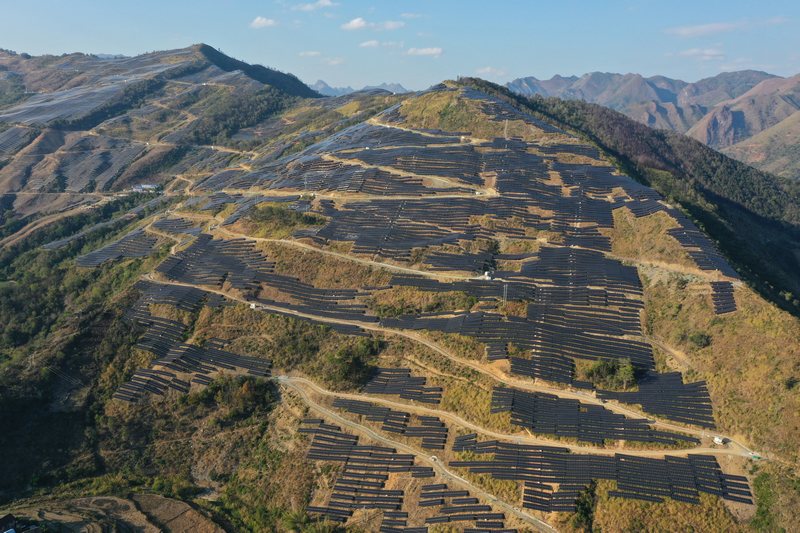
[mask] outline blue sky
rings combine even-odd
[[[267,1],[87,0],[0,0],[0,47],[34,54],[74,52],[133,54],[206,42],[237,58],[292,72],[308,83],[321,79],[338,86],[397,82],[416,90],[458,75],[478,75],[501,83],[530,74],[540,78],[597,71],[660,74],[692,81],[724,71],[754,68],[786,76],[800,72],[800,1],[614,1],[452,0],[367,2],[352,0],[271,0]]]

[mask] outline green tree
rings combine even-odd
[[[593,479],[586,488],[581,492],[576,501],[576,510],[571,520],[571,525],[575,528],[590,533],[593,531],[593,522],[595,509],[597,504],[596,487],[596,483]]]

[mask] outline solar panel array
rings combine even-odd
[[[363,393],[378,394],[399,395],[402,399],[414,400],[423,403],[438,404],[441,400],[443,389],[438,386],[426,386],[427,378],[423,377],[415,377],[411,375],[411,370],[407,368],[378,368],[374,377],[364,386]]]
[[[359,444],[359,437],[346,433],[338,426],[325,423],[323,419],[306,418],[298,432],[313,436],[307,457],[313,460],[341,463],[342,467],[335,482],[331,496],[325,505],[309,506],[306,512],[343,524],[359,509],[382,510],[380,531],[385,533],[406,532],[428,532],[428,527],[437,524],[459,524],[463,531],[482,532],[486,531],[515,533],[516,529],[505,529],[505,514],[493,512],[491,506],[482,504],[466,490],[451,489],[444,483],[421,485],[417,508],[428,515],[420,526],[408,527],[409,513],[402,510],[406,494],[404,490],[394,490],[385,488],[391,476],[409,473],[413,479],[434,477],[433,470],[428,467],[414,466],[414,455],[400,454],[394,448]]]
[[[700,269],[705,270],[717,270],[731,278],[738,279],[738,275],[716,248],[714,244],[705,234],[700,231],[682,214],[674,210],[669,213],[679,222],[680,226],[666,231],[681,244]]]
[[[711,402],[706,383],[702,381],[684,384],[681,374],[677,372],[661,373],[650,372],[639,381],[639,390],[634,392],[621,392],[597,390],[598,397],[605,400],[615,400],[625,403],[641,405],[643,410],[654,415],[680,422],[711,428],[715,427]]]
[[[715,314],[724,314],[736,311],[737,307],[734,295],[734,288],[732,282],[711,282],[712,294],[712,301]]]
[[[425,519],[425,525],[446,524],[459,524],[463,522],[475,522],[475,528],[464,527],[463,531],[517,531],[504,528],[505,513],[493,512],[491,506],[484,504],[480,504],[477,498],[470,497],[470,491],[451,489],[445,483],[425,485],[421,488],[419,506],[425,508],[436,508],[438,514]]]
[[[494,441],[476,443],[471,452],[478,455],[493,454],[492,458],[481,458],[474,460],[456,460],[449,463],[451,467],[465,468],[475,474],[486,474],[495,479],[519,481],[524,484],[522,507],[545,512],[575,512],[577,496],[593,480],[605,479],[615,481],[618,488],[609,494],[613,497],[661,502],[667,498],[688,503],[699,503],[699,493],[712,494],[734,502],[753,503],[746,477],[723,474],[714,456],[690,454],[686,457],[667,456],[662,459],[618,454],[607,456],[570,453],[566,448],[524,445]]]
[[[156,221],[152,224],[152,227],[163,232],[173,234],[198,235],[201,231],[201,229],[196,221],[184,218],[163,218]]]
[[[136,229],[116,241],[98,249],[76,258],[76,265],[82,267],[97,267],[108,261],[115,261],[121,259],[137,258],[144,257],[151,254],[157,242],[157,238],[147,234],[143,229]]]
[[[308,459],[341,463],[343,465],[335,484],[330,500],[326,506],[308,506],[307,512],[321,515],[330,520],[337,522],[345,522],[356,509],[381,509],[387,511],[401,511],[404,497],[404,490],[388,490],[384,487],[391,473],[409,472],[412,477],[428,477],[434,474],[430,468],[415,466],[414,456],[410,454],[400,454],[393,448],[368,445],[358,445],[359,437],[343,432],[339,426],[327,424],[321,419],[305,419],[299,433],[314,435],[307,455]]]
[[[0,133],[0,156],[15,154],[19,150],[31,142],[37,136],[37,130],[20,126],[13,126]]]
[[[155,270],[172,280],[190,284],[220,287],[228,281],[234,289],[256,289],[261,281],[265,280],[273,270],[274,264],[267,261],[261,253],[255,250],[253,243],[244,239],[214,239],[209,234],[200,234],[189,247],[166,258]]]
[[[681,441],[699,444],[699,439],[676,433],[656,430],[644,419],[629,418],[611,411],[599,405],[584,403],[579,401],[545,393],[531,392],[505,387],[496,387],[493,391],[491,413],[511,412],[511,424],[528,429],[534,433],[555,435],[559,437],[568,437],[600,445],[609,440],[620,440],[667,444],[681,444]]]
[[[554,381],[567,382],[571,379],[572,359],[581,359],[593,361],[629,359],[636,368],[649,369],[655,367],[650,345],[645,342],[622,337],[604,336],[569,325],[539,323],[526,318],[477,311],[465,313],[406,315],[381,319],[381,323],[387,327],[406,329],[429,329],[473,337],[489,346],[488,356],[490,360],[506,358],[508,345],[512,344],[521,350],[533,350],[530,359],[547,363],[547,376],[563,369],[562,375],[555,375]]]
[[[218,339],[210,339],[202,346],[188,344],[183,341],[187,329],[184,323],[152,315],[149,310],[150,304],[156,303],[173,305],[182,310],[194,312],[205,304],[220,305],[216,297],[192,287],[167,286],[141,281],[135,286],[141,293],[139,300],[125,315],[134,325],[144,330],[135,347],[156,355],[149,369],[138,369],[127,383],[123,384],[112,397],[131,403],[142,401],[148,394],[163,396],[169,388],[184,394],[189,392],[191,383],[207,386],[211,381],[211,375],[223,371],[242,371],[255,376],[270,376],[271,361],[232,353],[224,349],[225,342]]]
[[[204,305],[211,307],[218,307],[229,302],[216,293],[210,293],[194,287],[151,282],[144,280],[135,282],[134,288],[140,292],[140,298],[137,305],[141,307],[152,303],[157,304],[169,305],[188,312],[196,312]]]
[[[418,416],[420,425],[416,426],[410,425],[411,419],[411,413],[398,411],[365,401],[336,398],[332,406],[354,413],[365,416],[367,420],[382,423],[381,430],[402,435],[411,438],[421,438],[421,445],[422,449],[444,450],[449,428],[438,418],[429,416]]]
[[[609,256],[615,208],[627,207],[637,218],[663,212],[677,221],[678,227],[669,231],[702,269],[736,275],[708,238],[680,212],[668,206],[658,194],[601,162],[597,149],[563,139],[534,143],[512,138],[466,143],[457,132],[411,131],[391,126],[403,122],[397,108],[378,117],[387,125],[364,124],[348,127],[299,153],[276,159],[271,155],[252,161],[251,170],[221,169],[198,186],[212,194],[187,201],[196,208],[211,211],[236,206],[221,224],[233,224],[261,202],[280,202],[299,211],[311,210],[327,218],[324,225],[294,233],[321,245],[351,241],[351,254],[424,266],[428,271],[493,272],[493,278],[445,282],[414,275],[395,275],[389,286],[429,292],[460,291],[479,299],[481,310],[414,314],[381,319],[381,327],[438,331],[471,337],[486,346],[488,360],[510,358],[511,373],[592,390],[592,384],[575,380],[575,361],[628,360],[646,375],[635,392],[597,391],[598,398],[640,404],[645,412],[684,423],[713,428],[711,405],[705,383],[683,384],[680,373],[656,374],[652,349],[642,335],[643,291],[637,269]],[[455,437],[453,451],[494,455],[490,460],[455,461],[451,465],[523,484],[523,506],[547,512],[575,510],[575,500],[591,479],[612,479],[618,484],[614,496],[654,501],[667,498],[696,502],[700,491],[748,502],[749,490],[742,479],[722,474],[713,457],[651,459],[628,456],[575,455],[562,448],[478,442],[477,433]],[[158,272],[179,283],[246,290],[248,300],[280,314],[313,316],[342,333],[365,335],[356,324],[379,321],[364,305],[363,297],[388,287],[357,290],[317,287],[275,272],[274,263],[249,241],[213,239],[189,220],[169,218],[152,225],[164,232],[196,236],[193,243],[158,266]],[[191,382],[208,383],[208,372],[231,368],[266,376],[269,363],[225,352],[222,341],[212,340],[203,347],[185,344],[183,324],[151,316],[145,309],[149,303],[166,303],[191,312],[212,302],[200,289],[140,284],[141,304],[130,317],[146,329],[138,345],[156,355],[155,368],[141,370],[117,395],[134,402],[147,393],[162,394],[169,388],[187,390]],[[300,430],[314,435],[308,458],[343,464],[329,503],[308,511],[344,523],[358,508],[383,509],[382,531],[420,531],[426,528],[408,528],[408,513],[402,510],[404,491],[386,489],[391,474],[398,472],[433,478],[432,468],[414,466],[414,457],[389,448],[358,445],[358,438],[315,418]],[[492,412],[511,412],[511,422],[530,431],[602,445],[607,439],[671,445],[698,440],[678,433],[656,430],[648,420],[621,416],[602,406],[500,386],[493,391]],[[449,428],[438,418],[421,416],[363,401],[337,398],[332,405],[379,423],[382,431],[420,440],[423,449],[444,450]],[[425,525],[475,523],[469,531],[503,530],[503,516],[464,492],[438,484],[423,487],[420,507],[439,508]],[[405,368],[380,368],[362,391],[367,394],[390,394],[429,404],[440,404],[443,390]],[[465,90],[495,122],[520,121],[549,133],[563,132],[487,94]],[[730,283],[712,285],[716,313],[736,310]],[[564,163],[562,154],[595,160],[599,164]],[[300,191],[322,193],[313,203],[298,196]],[[508,315],[500,302],[524,302]]]

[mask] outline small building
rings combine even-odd
[[[133,192],[152,192],[157,190],[159,186],[155,184],[137,184],[132,187]]]

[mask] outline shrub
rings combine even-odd
[[[707,333],[701,332],[692,332],[688,337],[689,342],[694,346],[699,349],[707,347],[711,344],[711,337]]]
[[[636,383],[636,371],[629,359],[615,360],[602,359],[591,364],[585,371],[585,377],[597,386],[608,389],[627,389],[629,385]]]

